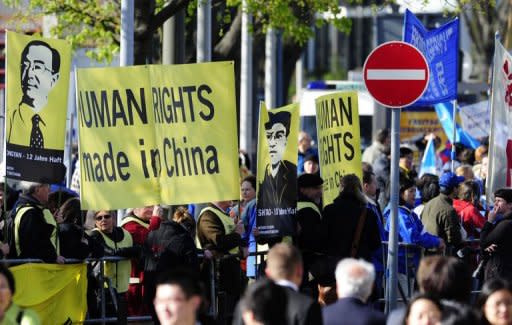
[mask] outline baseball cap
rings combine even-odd
[[[440,176],[439,183],[440,187],[448,188],[452,188],[456,187],[465,180],[463,176],[458,176],[451,172],[446,172]]]

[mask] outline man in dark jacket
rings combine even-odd
[[[54,217],[50,211],[44,207],[48,200],[49,188],[49,184],[31,183],[25,183],[25,188],[19,199],[15,208],[14,227],[14,232],[15,246],[9,249],[15,250],[17,258],[28,258],[41,259],[48,263],[64,263],[64,257],[60,256],[59,251],[59,241],[56,222]]]
[[[456,211],[453,207],[453,200],[457,195],[457,187],[464,179],[464,177],[456,175],[450,172],[446,172],[441,176],[439,181],[440,189],[440,194],[436,197],[426,203],[420,217],[424,226],[426,231],[431,234],[439,237],[444,240],[447,248],[457,248],[460,244],[462,240],[460,221]]]
[[[158,277],[163,273],[181,267],[185,267],[191,272],[199,274],[199,261],[197,257],[197,249],[191,235],[183,226],[176,222],[168,220],[161,222],[159,228],[150,232],[144,246],[145,261],[144,272],[144,302],[151,312],[154,321],[156,321],[156,314],[154,310],[153,302],[156,287],[155,282]]]
[[[303,271],[303,267],[302,258],[299,250],[290,244],[284,243],[280,243],[273,246],[268,254],[265,272],[266,276],[277,284],[285,289],[287,299],[286,310],[281,311],[286,315],[286,321],[283,325],[322,325],[322,317],[320,307],[317,302],[305,295],[299,293],[299,287],[302,281]],[[239,305],[235,314],[233,325],[244,324],[241,318],[240,312],[241,312]]]
[[[495,197],[493,210],[489,212],[488,219],[481,232],[480,243],[481,247],[489,256],[485,271],[485,281],[497,277],[504,278],[508,280],[512,280],[512,256],[510,249],[512,246],[512,189],[508,188],[498,189],[494,194]]]
[[[329,325],[374,325],[385,324],[385,315],[381,312],[373,309],[366,304],[367,300],[371,293],[373,284],[375,279],[375,271],[373,265],[365,261],[348,258],[340,262],[336,268],[336,277],[338,301],[331,305],[324,307],[323,311],[323,316],[324,324]]]

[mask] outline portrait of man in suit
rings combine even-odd
[[[22,97],[18,106],[9,117],[9,128],[7,134],[7,142],[34,148],[45,148],[43,128],[50,130],[41,116],[41,111],[47,106],[49,94],[59,80],[60,60],[60,55],[58,51],[45,42],[40,40],[33,40],[26,45],[21,54],[20,74]]]
[[[296,181],[297,177],[297,165],[283,158],[286,151],[290,130],[291,116],[290,112],[285,111],[281,111],[276,113],[269,112],[269,120],[264,126],[269,151],[270,163],[265,168],[265,172],[263,180],[259,185],[258,196],[258,203],[259,207],[270,208],[275,216],[276,208],[286,209],[287,208],[295,208],[297,200],[297,185]],[[294,215],[294,213],[287,213],[283,214],[279,213],[281,224],[281,230],[287,229],[288,235],[295,228],[290,214]]]

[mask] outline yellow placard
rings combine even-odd
[[[234,199],[238,198],[238,150],[233,62],[218,62],[212,63],[166,66],[161,65],[114,68],[79,69],[77,73],[77,98],[79,113],[80,156],[81,178],[81,198],[86,209],[111,209],[146,206],[159,203],[170,204],[182,204]]]
[[[86,297],[87,289],[87,264],[69,264],[65,265],[51,264],[29,264],[10,267],[15,279],[16,291],[12,301],[24,308],[29,308],[37,312],[41,320],[41,324],[63,324],[70,321],[74,324],[81,323],[85,320],[87,309],[87,301]]]
[[[71,54],[71,46],[67,41],[29,36],[12,32],[7,32],[6,55],[7,74],[6,79],[6,124],[5,130],[6,152],[6,166],[7,176],[11,178],[43,182],[61,182],[63,177],[62,168],[66,126],[66,120]]]
[[[294,235],[295,229],[295,219],[297,200],[297,162],[298,158],[297,151],[298,142],[299,110],[298,104],[292,104],[279,108],[268,110],[263,102],[260,104],[258,142],[257,187],[257,225],[261,236],[272,237]]]
[[[331,203],[338,196],[341,177],[348,174],[356,174],[361,180],[362,174],[360,140],[360,132],[358,106],[358,97],[356,92],[341,92],[323,96],[316,99],[317,127],[318,144],[321,176],[324,180],[323,193],[323,205],[325,206]]]
[[[441,138],[441,143],[445,143],[447,139],[436,112],[433,109],[428,111],[409,111],[411,110],[402,111],[400,115],[400,140],[405,142],[418,137],[418,135],[433,133]]]

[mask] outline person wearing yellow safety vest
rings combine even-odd
[[[149,232],[158,229],[162,220],[160,216],[162,209],[157,205],[153,206],[147,206],[139,208],[135,208],[122,219],[120,226],[131,234],[134,244],[142,247],[148,236]],[[144,303],[143,296],[144,292],[143,285],[144,280],[143,265],[140,259],[133,259],[131,264],[130,285],[127,293],[128,311],[128,316],[139,316],[146,315],[150,312]]]
[[[304,272],[304,277],[302,283],[303,286],[314,291],[317,287],[316,283],[310,283],[311,278],[309,275],[312,265],[320,259],[320,253],[325,251],[325,239],[327,236],[327,229],[322,221],[321,205],[322,201],[322,191],[323,179],[317,174],[302,174],[297,178],[298,186],[297,219],[298,227],[297,245],[303,256]]]
[[[226,293],[224,301],[219,301],[219,316],[221,319],[226,315],[225,311],[232,312],[241,293],[242,283],[241,268],[237,257],[227,258],[226,255],[239,253],[239,247],[246,245],[241,236],[244,232],[244,225],[240,220],[235,224],[234,220],[225,212],[231,205],[231,201],[220,201],[218,202],[213,202],[201,211],[197,224],[197,243],[199,248],[211,250],[215,258],[220,259],[218,265],[218,270],[220,277],[220,283],[215,284]]]
[[[99,210],[101,211],[88,211],[88,218],[92,215],[95,221],[95,228],[91,231],[90,236],[104,247],[105,256],[116,256],[128,258],[134,258],[140,256],[141,248],[133,245],[132,237],[129,232],[120,227],[115,226],[115,214],[111,211]],[[105,297],[111,298],[110,292],[114,291],[117,305],[117,324],[127,324],[127,312],[126,293],[128,289],[131,267],[131,261],[127,259],[122,261],[112,262],[106,262],[104,266],[104,271],[105,281],[104,288],[108,288]],[[115,308],[110,308],[113,303],[107,303],[107,312],[111,317],[114,312]]]
[[[64,257],[60,255],[60,248],[57,223],[53,215],[45,206],[48,201],[48,197],[50,189],[48,184],[44,184],[27,182],[22,182],[23,192],[19,198],[15,208],[14,227],[14,235],[15,247],[9,249],[15,250],[15,257],[22,259],[32,258],[35,259],[41,259],[48,263],[65,263]]]

